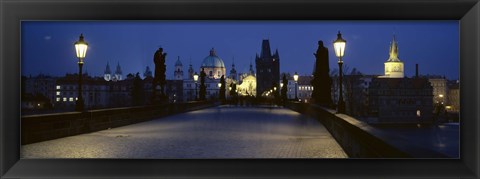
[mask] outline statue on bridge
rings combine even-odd
[[[152,102],[154,103],[158,103],[164,101],[165,101],[166,97],[165,91],[166,79],[166,74],[165,76],[166,68],[165,62],[166,60],[166,55],[168,54],[163,52],[163,48],[159,48],[155,53],[154,55],[155,71],[154,78],[152,82],[152,90],[153,88],[152,97]],[[158,90],[160,91],[160,94],[157,94]]]
[[[322,106],[329,107],[333,107],[333,102],[331,96],[331,90],[332,80],[329,74],[329,67],[328,48],[323,45],[323,41],[318,41],[318,47],[317,52],[313,54],[316,59],[314,71],[314,78],[311,82],[313,87],[312,98],[313,102]]]

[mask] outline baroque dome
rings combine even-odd
[[[212,48],[210,51],[210,55],[204,58],[204,59],[201,65],[202,69],[203,67],[208,68],[225,68],[224,61],[215,54],[215,50]]]

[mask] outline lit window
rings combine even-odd
[[[76,97],[75,100],[78,100],[78,97]]]
[[[67,99],[65,96],[63,99],[64,102],[68,100]]]
[[[58,90],[56,93],[57,96],[61,94],[60,90],[59,92]]]
[[[62,88],[58,85],[57,84],[56,89],[60,89]]]
[[[57,97],[56,100],[58,103],[60,100],[60,98]]]
[[[69,100],[71,103],[73,101],[73,97],[70,97]]]

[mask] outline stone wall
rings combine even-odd
[[[174,114],[210,107],[214,105],[212,102],[189,102],[185,103],[178,103],[154,106],[143,106],[94,110],[83,112],[73,112],[61,113],[38,115],[22,116],[21,123],[21,141],[22,145],[49,140],[86,133],[103,130],[110,128],[118,127],[141,122],[150,120]]]
[[[446,158],[447,156],[438,152],[409,143],[398,136],[391,135],[354,118],[344,114],[336,114],[335,110],[330,109],[319,106],[306,103],[288,102],[285,106],[295,111],[314,117],[322,123],[351,158]]]

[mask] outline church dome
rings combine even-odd
[[[215,50],[212,48],[210,51],[210,55],[205,58],[204,59],[201,65],[202,68],[225,68],[224,61],[215,54]]]
[[[180,60],[179,56],[175,64],[175,66],[183,66],[181,61]]]

